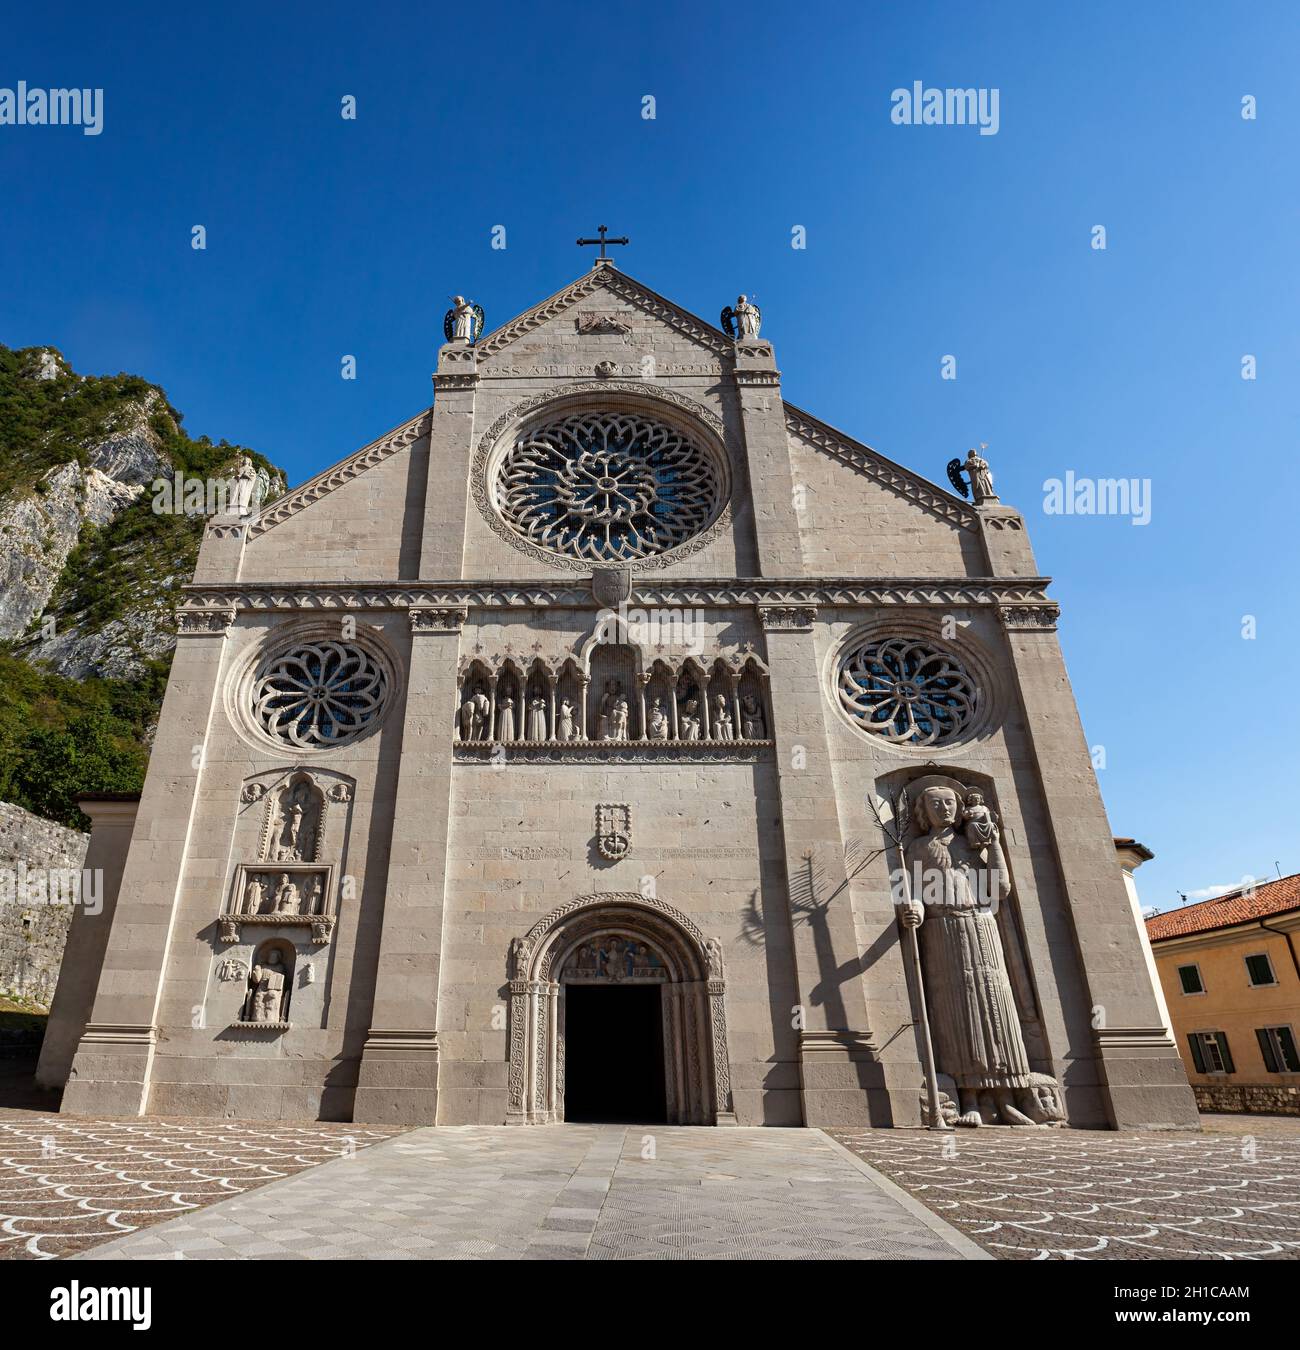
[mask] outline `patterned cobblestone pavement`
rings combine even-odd
[[[88,1120],[34,1112],[4,1111],[0,1113],[0,1258],[47,1259],[68,1255],[278,1180],[390,1137],[394,1131],[345,1124],[244,1122],[160,1119]]]
[[[986,1129],[945,1135],[913,1130],[831,1131],[834,1137],[965,1234],[1002,1259],[1271,1260],[1300,1258],[1300,1138],[1290,1126],[1264,1122],[1255,1133],[1244,1133],[1245,1118],[1236,1117],[1222,1131],[1197,1135]]]

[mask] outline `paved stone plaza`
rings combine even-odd
[[[391,1131],[348,1125],[176,1120],[78,1120],[44,1113],[0,1111],[0,1258],[47,1259],[70,1255],[113,1238],[185,1214],[220,1199],[238,1195],[390,1136]]]
[[[1243,1117],[1206,1117],[1207,1132],[1197,1135],[1087,1131],[965,1130],[945,1136],[916,1131],[834,1131],[837,1139],[1001,1259],[1238,1260],[1296,1259],[1300,1254],[1300,1133],[1295,1122]]]
[[[102,1245],[86,1255],[99,1259],[714,1259],[981,1259],[981,1250],[862,1165],[820,1131],[748,1128],[564,1126],[546,1129],[456,1127],[420,1129],[187,1217]]]

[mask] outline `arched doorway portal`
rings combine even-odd
[[[566,1119],[566,1100],[583,1106],[583,1118],[617,1117],[618,1113],[645,1111],[670,1124],[734,1123],[725,1017],[725,989],[720,944],[707,940],[687,917],[663,902],[633,893],[604,893],[578,898],[550,913],[510,946],[510,1050],[507,1124],[555,1123]],[[605,1061],[610,1092],[602,1109],[600,1080],[591,1078],[594,1062]],[[570,1047],[581,1058],[582,1086],[568,1081]]]

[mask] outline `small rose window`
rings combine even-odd
[[[329,749],[349,743],[365,732],[382,712],[389,693],[390,682],[383,666],[362,647],[347,642],[327,640],[301,644],[267,660],[253,683],[253,715],[257,724],[269,737],[291,746],[310,749]]]
[[[956,740],[978,714],[979,692],[976,682],[956,656],[922,640],[898,637],[866,642],[850,649],[840,663],[838,693],[841,705],[863,730],[899,745],[932,746]]]

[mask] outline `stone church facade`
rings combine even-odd
[[[926,1090],[930,1045],[945,1116],[987,1122],[1189,1128],[1196,1116],[1178,1053],[1162,1027],[1055,633],[1057,616],[1018,513],[999,502],[978,456],[969,467],[974,503],[941,489],[785,401],[773,348],[745,303],[715,329],[602,261],[564,290],[491,333],[465,303],[449,316],[429,409],[263,509],[211,521],[179,617],[177,650],[139,812],[96,850],[109,869],[104,918],[76,916],[42,1078],[63,1081],[66,1112],[525,1126],[618,1112],[680,1124],[915,1125],[940,1099]],[[898,893],[909,859],[942,855],[948,879],[1000,878],[999,902],[972,927],[952,896],[928,910]]]

